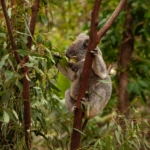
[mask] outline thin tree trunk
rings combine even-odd
[[[27,81],[28,71],[28,67],[24,66],[22,69],[23,79],[22,77],[23,89],[24,109],[24,120],[25,136],[26,148],[30,150],[31,146],[31,139],[30,130],[31,124],[30,107],[30,84],[28,80]],[[23,65],[28,62],[29,59],[27,55],[24,59],[25,60],[21,60],[20,56],[18,54],[17,50],[17,46],[13,35],[12,24],[8,15],[6,7],[5,0],[1,0],[2,7],[5,18],[8,31],[8,32],[10,39],[12,47],[12,50],[13,52],[17,63],[19,64],[21,63]],[[31,48],[32,40],[31,35],[32,37],[34,34],[34,33],[38,11],[40,0],[35,0],[34,4],[32,8],[32,13],[30,25],[30,30],[31,36],[29,36],[27,46],[30,51]]]
[[[25,139],[27,147],[30,150],[31,148],[31,135],[30,131],[31,125],[30,106],[30,84],[27,78],[28,74],[28,67],[24,66],[22,69],[22,73],[24,74],[23,80],[22,78],[23,84],[23,90],[24,106],[24,116],[25,132]],[[32,14],[30,22],[30,26],[29,27],[31,36],[28,36],[27,40],[28,40],[27,44],[26,44],[28,48],[29,52],[30,51],[32,43],[32,38],[34,34],[36,22],[37,17],[38,13],[39,6],[40,0],[35,0],[33,5],[32,8]],[[25,56],[23,62],[26,63],[29,61],[29,56]]]
[[[86,92],[89,79],[91,70],[91,68],[94,57],[91,56],[89,52],[95,48],[101,39],[109,29],[112,25],[120,13],[123,8],[126,1],[127,0],[120,0],[120,2],[114,12],[106,23],[99,32],[97,31],[98,21],[98,14],[100,6],[101,0],[95,0],[94,5],[92,12],[91,25],[90,32],[90,36],[89,40],[88,47],[84,64],[81,81],[79,93],[77,102],[77,106],[78,110],[75,113],[73,128],[73,130],[71,138],[71,150],[75,150],[79,148],[80,144],[81,135],[80,130],[82,133],[82,127],[81,129],[82,123],[82,112],[80,107],[80,103],[81,99],[85,96],[85,92]]]
[[[118,100],[119,104],[118,105],[118,109],[120,113],[125,115],[126,119],[127,118],[129,117],[129,94],[127,90],[127,88],[129,77],[129,64],[131,60],[131,56],[134,48],[134,39],[132,29],[133,29],[132,25],[133,19],[130,13],[130,11],[131,7],[129,3],[126,3],[125,8],[126,15],[125,18],[124,29],[122,43],[120,48],[119,59],[120,69],[121,69],[119,73],[118,72],[119,87],[119,91]]]

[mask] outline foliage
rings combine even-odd
[[[9,16],[13,24],[13,31],[18,48],[18,52],[21,57],[29,55],[29,63],[24,64],[29,67],[29,76],[26,77],[30,82],[31,114],[32,120],[32,131],[33,148],[37,148],[41,145],[46,149],[65,149],[69,146],[72,123],[73,116],[66,110],[63,98],[65,90],[71,85],[66,78],[59,74],[54,64],[58,61],[53,56],[54,52],[59,52],[65,61],[63,53],[70,43],[74,40],[76,35],[82,32],[88,33],[90,22],[90,14],[93,4],[91,0],[86,1],[74,0],[70,1],[66,0],[55,1],[41,0],[40,8],[37,21],[36,30],[33,39],[33,44],[30,52],[26,46],[28,34],[29,36],[28,18],[31,13],[31,8],[33,1],[21,1],[15,0],[14,3],[6,1]],[[113,95],[107,106],[101,114],[95,118],[90,120],[88,125],[84,133],[82,141],[82,149],[115,149],[117,148],[121,150],[126,149],[150,149],[149,132],[149,120],[146,105],[148,108],[150,95],[148,88],[150,85],[150,58],[149,50],[150,34],[150,21],[149,0],[137,1],[130,0],[132,3],[132,10],[131,12],[134,17],[134,52],[132,57],[132,61],[130,65],[130,80],[128,86],[128,90],[130,94],[131,107],[133,110],[131,121],[121,116],[127,126],[125,135],[117,120],[112,114],[116,113],[115,109],[117,105],[117,91],[118,85],[116,76],[112,75],[113,85]],[[22,84],[21,65],[17,65],[11,48],[3,13],[0,12],[1,19],[0,22],[0,123],[1,127],[0,138],[0,149],[26,149],[24,140],[23,111]],[[125,13],[123,11],[113,26],[103,38],[100,44],[100,47],[107,64],[113,63],[117,63],[118,57],[118,51],[122,38],[124,18]],[[99,29],[105,23],[115,8],[118,1],[102,1],[101,11],[99,17],[100,22]],[[145,105],[142,107],[140,102]]]

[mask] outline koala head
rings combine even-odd
[[[89,36],[85,35],[87,34],[81,33],[83,34],[79,34],[77,38],[74,42],[74,43],[70,45],[66,51],[66,57],[75,59],[77,62],[85,58],[86,51],[87,49]]]

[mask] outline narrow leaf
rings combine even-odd
[[[3,111],[3,113],[4,123],[8,123],[10,119],[8,113],[5,111]]]

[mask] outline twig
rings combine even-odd
[[[34,34],[36,22],[37,17],[38,13],[39,6],[40,0],[35,0],[34,5],[32,7],[32,14],[29,27],[30,33],[30,34],[27,39],[28,43],[27,41],[27,44],[26,44],[29,50],[31,49],[32,41],[33,41],[32,38]],[[27,55],[25,58],[24,56],[24,62],[27,62],[29,58],[28,57]]]
[[[20,57],[17,52],[16,49],[17,51],[17,46],[15,42],[15,40],[13,34],[11,22],[7,12],[6,3],[5,5],[5,0],[1,0],[1,3],[3,11],[5,18],[8,31],[9,37],[11,42],[12,48],[14,50],[12,50],[14,53],[15,58],[18,64],[22,62],[21,61]]]
[[[124,7],[126,2],[128,1],[126,0],[120,0],[120,1],[117,7],[109,19],[101,29],[98,33],[99,40],[99,42],[101,38],[102,38],[112,25],[120,13]]]

